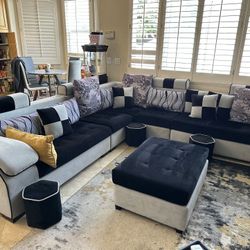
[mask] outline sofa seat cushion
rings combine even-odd
[[[105,110],[94,114],[87,117],[81,118],[80,122],[81,121],[98,124],[107,126],[112,129],[112,131],[113,133],[124,127],[129,124],[132,120],[132,116],[131,116],[127,114],[122,114],[119,112],[111,110]]]
[[[210,121],[201,119],[199,118],[193,118],[189,117],[189,114],[185,113],[180,113],[176,116],[175,116],[173,120],[171,125],[171,129],[175,130],[189,133],[193,134],[198,133],[209,134],[209,125]]]
[[[149,109],[142,110],[135,115],[134,117],[134,121],[150,125],[162,127],[167,128],[171,128],[171,123],[175,116],[176,117],[178,114],[178,112],[177,112],[162,110],[154,108],[147,108]]]
[[[115,184],[165,200],[178,205],[185,205],[188,203],[191,196],[206,162],[208,154],[208,149],[200,146],[168,140],[160,138],[151,137],[129,156],[117,167],[112,172],[112,179]]]
[[[63,136],[54,140],[54,144],[58,157],[57,164],[57,168],[68,162],[89,149],[106,138],[110,136],[112,132],[111,129],[106,126],[91,123],[83,122],[79,121],[72,125],[73,133],[65,136]],[[54,170],[47,165],[39,161],[37,165],[40,177],[45,175]]]
[[[215,138],[229,141],[233,141],[236,142],[250,145],[250,124],[246,124],[230,121],[211,121],[208,127],[209,131],[208,133]]]

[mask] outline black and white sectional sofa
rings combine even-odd
[[[157,108],[145,108],[136,106],[129,108],[112,109],[110,100],[103,100],[109,104],[103,106],[102,110],[85,117],[72,120],[73,133],[53,140],[58,156],[57,168],[54,169],[41,162],[38,162],[21,169],[18,168],[18,164],[8,171],[0,165],[0,213],[13,221],[23,214],[24,210],[21,195],[21,190],[31,183],[40,179],[55,180],[63,184],[100,157],[110,151],[125,139],[125,126],[133,121],[147,124],[147,137],[154,136],[179,141],[188,142],[190,134],[201,133],[212,135],[216,140],[215,149],[214,154],[220,156],[241,161],[250,166],[250,125],[228,121],[224,122],[216,121],[205,121],[201,119],[190,118],[187,113],[170,111]],[[36,110],[72,100],[73,94],[73,86],[70,82],[59,87],[57,96],[39,100],[21,108],[0,114],[0,126],[15,124],[15,118],[23,121],[25,129],[28,121],[34,125],[37,121]],[[189,86],[189,81],[174,81],[173,85],[161,78],[153,78],[153,89],[160,89],[165,87],[185,93]],[[110,82],[99,86],[103,90],[110,90],[114,86],[122,86],[121,82]],[[68,112],[72,117],[72,110],[69,104]],[[35,133],[39,133],[39,128]]]

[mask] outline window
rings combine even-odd
[[[61,63],[60,56],[59,44],[58,33],[58,21],[57,14],[58,10],[56,1],[52,0],[20,0],[18,8],[19,14],[22,39],[24,41],[23,46],[23,54],[26,56],[31,56],[35,63],[46,63],[59,64]]]
[[[131,61],[130,66],[133,68],[139,68],[154,69],[155,67],[157,41],[158,16],[159,14],[159,0],[134,0],[133,3],[132,21],[131,50]]]
[[[167,0],[166,3],[165,19],[164,38],[163,43],[162,64],[161,68],[164,70],[183,71],[191,72],[193,52],[195,34],[197,13],[198,11],[198,0]]]
[[[89,43],[90,24],[89,5],[89,0],[64,0],[65,10],[66,29],[67,43],[68,53],[71,54],[82,54],[83,52],[82,48],[81,46]]]
[[[198,56],[197,67],[196,71],[200,73],[205,73],[222,74],[229,75],[231,71],[231,67],[235,45],[240,13],[242,0],[206,0],[204,6],[202,24],[201,32],[200,37],[200,42]]]
[[[245,40],[244,48],[242,57],[241,62],[239,74],[241,76],[250,76],[250,19],[248,19],[248,25],[247,32]]]

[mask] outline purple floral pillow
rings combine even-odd
[[[250,125],[250,89],[246,88],[236,88],[234,92],[235,98],[232,107],[230,115],[232,121],[240,122],[245,123],[249,123]]]
[[[133,86],[134,90],[134,101],[135,105],[140,106],[146,108],[147,96],[149,90],[152,85],[153,80],[153,76],[151,75],[137,75],[129,74],[125,73],[122,80],[123,84],[127,87]]]
[[[74,80],[73,87],[74,85],[74,95],[78,104],[80,112],[81,117],[83,117],[94,113],[101,109],[101,100],[99,84],[99,80],[97,76],[92,76],[94,77],[90,77],[79,80]]]

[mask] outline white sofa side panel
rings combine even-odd
[[[168,139],[170,138],[170,129],[156,126],[148,125],[147,124],[146,135],[147,138],[152,137],[156,137]]]
[[[110,150],[110,137],[107,137],[107,138],[97,144],[80,155],[70,161],[42,178],[42,179],[58,181],[61,185],[63,184],[76,175],[88,166],[99,158]]]
[[[250,153],[250,145],[229,141],[224,140],[215,138],[216,141],[214,149],[214,155],[216,155],[224,157],[231,159],[236,159],[242,161],[248,165],[250,165],[250,156],[249,151]],[[170,137],[171,140],[173,140],[185,142],[189,142],[190,133],[183,132],[175,130],[171,130]]]

